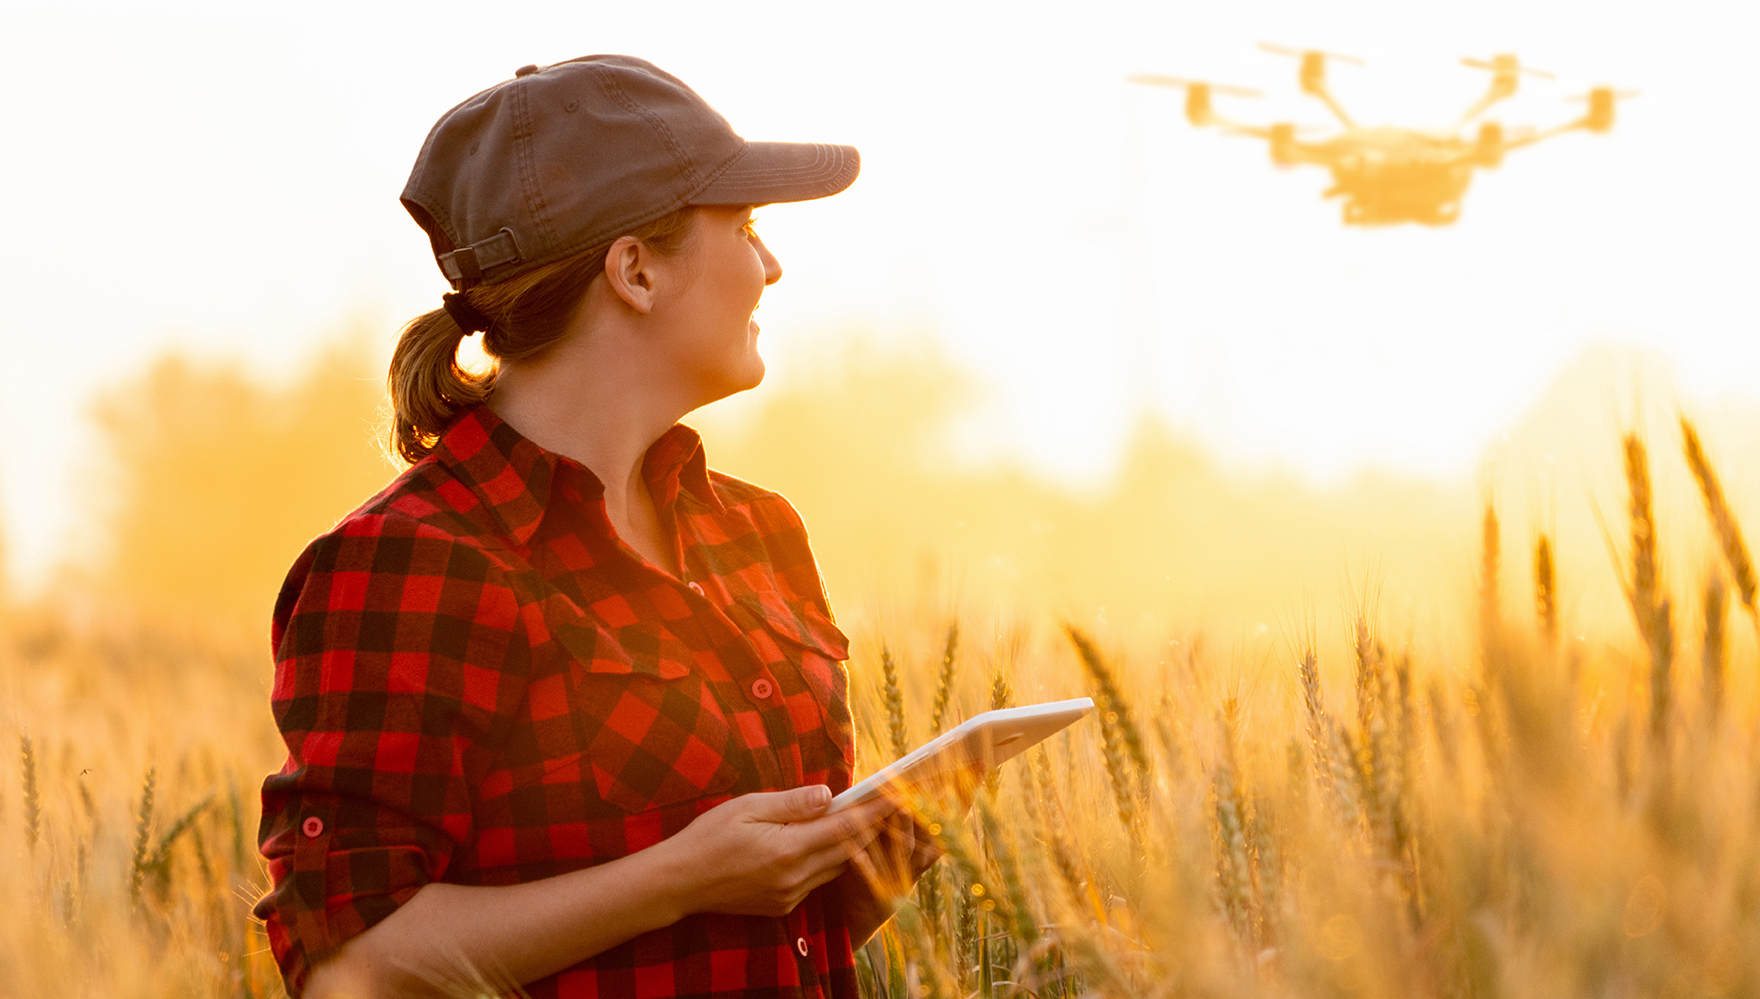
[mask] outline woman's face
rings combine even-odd
[[[671,261],[679,278],[672,293],[656,304],[656,313],[664,309],[662,338],[677,370],[690,382],[702,405],[760,384],[766,369],[755,344],[760,329],[753,316],[765,287],[781,278],[781,266],[753,230],[750,206],[703,206],[694,213],[692,238],[682,252]]]

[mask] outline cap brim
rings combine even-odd
[[[703,190],[690,199],[690,203],[701,205],[753,205],[803,201],[831,196],[844,190],[856,179],[860,168],[860,155],[853,146],[810,143],[749,142],[745,151]]]

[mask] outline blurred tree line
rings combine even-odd
[[[813,371],[760,389],[749,419],[730,419],[711,408],[688,419],[704,433],[712,466],[780,491],[803,512],[835,604],[845,618],[881,607],[981,603],[1019,614],[1208,626],[1271,621],[1285,626],[1312,608],[1314,592],[1336,593],[1343,564],[1372,565],[1382,584],[1403,591],[1458,577],[1466,547],[1438,541],[1471,534],[1471,496],[1463,491],[1376,475],[1323,491],[1276,473],[1236,476],[1153,420],[1140,421],[1112,481],[1084,491],[1056,483],[1005,460],[976,465],[956,458],[949,443],[959,418],[977,398],[973,380],[923,344],[881,349],[854,338]],[[251,628],[265,625],[282,576],[304,544],[381,489],[400,469],[384,452],[383,364],[372,343],[358,337],[332,346],[289,382],[272,384],[241,366],[170,355],[103,394],[93,409],[108,446],[99,511],[106,542],[95,580],[101,588],[159,615],[231,619]]]
[[[105,529],[97,581],[100,588],[160,614],[267,621],[282,576],[305,544],[386,484],[397,470],[377,441],[384,373],[374,373],[373,352],[362,338],[334,343],[286,385],[272,385],[235,363],[197,361],[181,354],[167,354],[134,378],[106,390],[92,409],[107,445],[105,462],[97,472],[96,514]]]
[[[1124,628],[1203,629],[1231,640],[1289,637],[1307,620],[1341,623],[1365,600],[1376,600],[1393,621],[1449,640],[1472,626],[1479,504],[1498,491],[1511,552],[1524,551],[1540,529],[1554,538],[1564,629],[1621,624],[1626,613],[1594,510],[1619,494],[1618,423],[1605,415],[1605,386],[1620,380],[1607,355],[1591,355],[1490,452],[1482,482],[1440,483],[1373,471],[1324,487],[1275,469],[1235,470],[1150,417],[1138,420],[1109,479],[1083,487],[1057,482],[1004,458],[973,462],[953,447],[961,420],[981,398],[975,380],[924,343],[879,346],[853,335],[833,344],[818,363],[762,386],[740,411],[709,408],[687,419],[703,432],[711,466],[777,490],[802,510],[836,608],[847,623],[896,609],[943,613],[960,606]],[[286,569],[304,545],[384,487],[401,468],[386,456],[383,351],[365,336],[336,342],[290,378],[276,383],[235,364],[168,355],[102,394],[93,409],[107,447],[96,491],[102,551],[85,586],[166,619],[230,621],[260,634]],[[1658,462],[1658,516],[1668,529],[1668,564],[1684,570],[1705,555],[1694,488],[1680,461]],[[1760,467],[1741,460],[1760,425],[1752,406],[1707,414],[1707,438],[1746,517]],[[1655,406],[1653,439],[1671,440],[1673,411]],[[1510,571],[1505,599],[1522,607],[1524,572]]]

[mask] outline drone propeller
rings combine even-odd
[[[1316,56],[1358,66],[1366,66],[1365,61],[1356,57],[1314,49],[1303,50],[1266,42],[1261,42],[1258,46],[1261,50],[1273,54],[1290,57],[1301,58]]]
[[[1264,128],[1256,130],[1252,128],[1243,126],[1231,126],[1218,129],[1221,134],[1255,137],[1263,137]],[[1311,134],[1331,130],[1328,126],[1321,125],[1299,124],[1288,127],[1289,135]]]
[[[1637,91],[1616,91],[1610,87],[1595,87],[1585,94],[1566,100],[1585,100],[1588,104],[1587,112],[1577,127],[1582,127],[1597,133],[1604,133],[1610,130],[1614,122],[1616,102],[1620,99],[1627,99],[1639,96]]]
[[[1489,61],[1468,57],[1460,60],[1463,65],[1502,74],[1525,74],[1546,79],[1557,79],[1552,73],[1535,68],[1522,66],[1517,56],[1510,54],[1497,54]]]
[[[1189,90],[1194,87],[1204,87],[1213,93],[1241,97],[1263,97],[1262,92],[1249,88],[1190,80],[1166,75],[1142,73],[1133,73],[1126,76],[1126,81],[1132,83]]]

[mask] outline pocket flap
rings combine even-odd
[[[689,649],[661,625],[637,625],[616,629],[584,623],[556,627],[556,636],[577,663],[588,672],[602,674],[643,674],[666,680],[679,679],[689,674]]]
[[[753,595],[744,593],[736,597],[734,605],[755,619],[754,623],[761,624],[779,636],[801,646],[816,651],[833,660],[842,661],[848,658],[849,638],[822,612],[810,602],[790,603],[779,594],[770,592]]]

